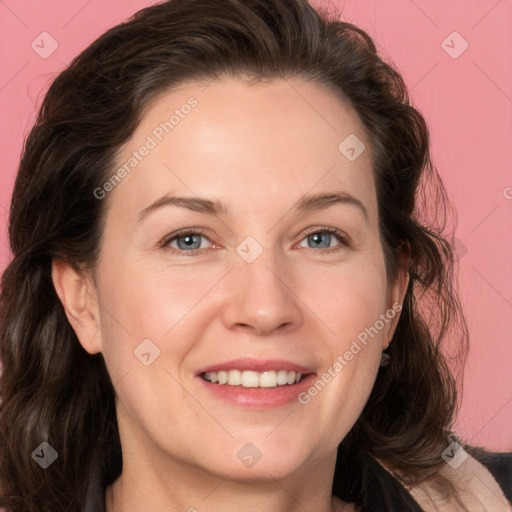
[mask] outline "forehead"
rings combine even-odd
[[[369,140],[360,119],[346,102],[324,87],[298,78],[248,84],[240,79],[223,77],[210,83],[190,83],[158,95],[148,106],[136,131],[119,153],[114,171],[124,168],[123,177],[117,182],[110,198],[113,209],[122,204],[124,215],[129,217],[138,213],[156,198],[166,193],[208,196],[236,206],[242,211],[250,207],[267,207],[277,201],[296,202],[302,194],[330,190],[345,190],[365,202],[371,215],[375,199]]]

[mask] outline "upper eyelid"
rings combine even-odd
[[[164,237],[159,244],[159,245],[164,247],[170,244],[170,242],[175,240],[175,239],[190,235],[198,235],[208,239],[209,241],[213,243],[209,236],[199,228],[188,228],[190,229],[185,228],[185,229],[174,232]]]

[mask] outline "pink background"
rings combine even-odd
[[[459,282],[471,337],[471,350],[466,372],[463,402],[457,425],[458,434],[471,443],[497,450],[512,450],[512,309],[512,2],[507,0],[347,0],[313,2],[333,10],[343,7],[343,18],[360,26],[374,37],[384,56],[394,62],[408,84],[414,104],[423,112],[431,129],[433,157],[459,215],[457,233],[460,261]],[[144,0],[51,0],[1,0],[0,5],[0,61],[1,152],[4,156],[0,168],[0,269],[4,269],[9,259],[6,228],[7,211],[23,140],[29,129],[42,94],[54,76],[79,52],[104,31],[152,1]],[[43,58],[31,47],[32,42],[40,54],[51,50],[52,40],[42,32],[49,33],[59,46],[49,57]],[[454,58],[463,48],[466,40],[467,50]]]

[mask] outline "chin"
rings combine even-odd
[[[238,480],[246,482],[270,480],[286,478],[302,467],[312,455],[314,450],[308,453],[303,443],[289,437],[286,443],[280,442],[276,443],[262,437],[260,438],[253,437],[253,441],[236,441],[223,449],[211,454],[207,464],[202,460],[203,467],[223,478],[229,477],[230,480]]]

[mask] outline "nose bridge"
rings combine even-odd
[[[301,322],[301,312],[297,299],[292,290],[293,286],[293,275],[290,267],[283,256],[270,247],[264,247],[252,237],[248,237],[238,245],[236,252],[235,267],[232,277],[234,285],[230,294],[231,302],[226,310],[225,321],[229,327],[239,326],[250,327],[259,334],[268,333],[277,328],[296,326]]]

